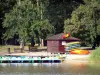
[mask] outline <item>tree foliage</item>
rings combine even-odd
[[[0,0],[0,41],[2,41],[2,37],[1,39],[3,33],[5,30],[2,26],[2,21],[3,23],[5,13],[9,12],[13,7],[15,5],[16,1],[17,0]],[[1,42],[0,42],[1,45],[3,43]]]
[[[47,17],[52,25],[55,27],[55,34],[63,32],[64,28],[63,30],[64,24],[64,20],[68,18],[70,18],[72,11],[76,8],[77,8],[80,3],[82,3],[82,0],[79,1],[81,2],[79,2],[76,0],[49,0],[49,3],[47,7],[46,6],[47,10],[47,13],[46,11]]]
[[[100,22],[99,24],[100,20],[99,22],[100,18],[100,5],[97,1],[93,0],[92,0],[89,2],[88,3],[89,0],[85,0],[85,3],[87,4],[83,5],[81,4],[76,10],[72,12],[72,17],[69,19],[65,20],[64,32],[69,32],[73,34],[73,35],[78,37],[82,39],[83,41],[87,41],[89,44],[89,42],[92,43],[95,39],[98,34],[100,34],[100,32],[98,28],[100,27]]]
[[[4,35],[5,40],[9,40],[7,39],[12,38],[16,35],[18,35],[20,40],[28,41],[31,37],[35,37],[36,38],[35,36],[37,36],[41,38],[45,39],[44,35],[46,36],[48,34],[53,30],[53,28],[46,19],[41,19],[40,16],[41,18],[40,12],[39,12],[36,4],[31,4],[33,3],[29,0],[23,0],[19,2],[18,0],[17,4],[12,8],[14,9],[9,12],[11,13],[7,13],[6,12],[5,17],[3,24],[3,27],[7,28],[7,29]]]
[[[36,10],[36,14],[37,16],[35,17],[38,17],[38,20],[33,20],[36,22],[40,21],[39,22],[38,24],[41,24],[41,22],[48,22],[48,26],[49,24],[50,26],[52,27],[47,29],[51,29],[51,28],[55,30],[54,34],[55,32],[55,34],[63,32],[64,20],[71,17],[71,14],[74,9],[75,11],[75,7],[76,8],[81,4],[83,4],[83,1],[81,0],[33,0],[29,0],[29,2],[31,1],[31,4],[33,4],[33,8]],[[7,18],[5,16],[5,19],[4,19],[4,15],[7,15],[10,11],[10,13],[13,12],[14,9],[14,12],[16,8],[19,12],[18,3],[18,1],[26,1],[24,0],[0,0],[0,8],[1,6],[0,11],[1,11],[0,14],[0,18],[1,18],[2,18],[2,20],[0,19],[1,27],[2,27],[2,22],[4,20]],[[8,29],[10,29],[10,27],[8,28],[9,27],[5,27],[0,29],[0,31],[3,35],[3,32],[7,29],[9,31]],[[30,34],[34,32],[32,31],[31,33],[31,30],[33,30],[34,29],[29,30],[27,30],[27,28],[25,29],[30,33],[25,34],[25,36],[28,35],[32,36]],[[8,34],[5,34],[5,39],[7,40],[8,38],[12,38],[14,35],[19,35],[17,34],[12,35],[14,34],[12,34],[7,38],[6,35]],[[22,6],[23,4],[21,3],[21,7],[25,7],[23,6]],[[14,5],[17,3],[17,4],[15,7]],[[39,36],[41,35],[37,36],[37,37],[41,37]],[[26,8],[27,10],[28,8],[28,7]],[[24,9],[25,9],[25,8],[21,8]],[[12,9],[13,7],[13,10]],[[55,28],[52,28],[53,27]]]

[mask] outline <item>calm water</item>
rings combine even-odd
[[[40,64],[34,63],[36,64],[31,63],[33,64],[29,63],[31,64],[24,63],[26,64],[22,63],[18,63],[14,64],[16,63],[8,64],[1,63],[0,66],[0,75],[100,75],[100,66],[92,65],[78,64],[74,65],[76,64],[71,65],[73,64],[58,63],[53,64],[49,63]]]

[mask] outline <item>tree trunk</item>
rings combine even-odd
[[[40,46],[43,47],[44,45],[44,40],[40,38]]]
[[[20,7],[21,1],[20,0],[19,0],[18,4],[19,4]]]
[[[41,39],[42,48],[44,45],[44,41],[45,40]]]
[[[43,8],[42,1],[40,7],[41,5],[41,21],[43,18],[43,10],[42,6]]]
[[[20,43],[20,47],[23,51],[24,49],[24,42],[22,40]]]
[[[37,7],[39,13],[39,0],[37,0]]]

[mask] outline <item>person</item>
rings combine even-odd
[[[96,46],[96,42],[93,42],[92,50],[93,48],[94,50]]]
[[[31,39],[31,46],[34,47],[35,43],[34,39],[32,37]]]

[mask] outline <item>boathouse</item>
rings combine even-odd
[[[65,41],[67,43],[70,42],[80,41],[80,39],[70,36],[66,38],[64,38],[62,37],[67,34],[61,33],[59,33],[61,34],[54,35],[48,38],[47,39],[47,51],[53,53],[65,53],[65,49],[63,44],[64,44]]]

